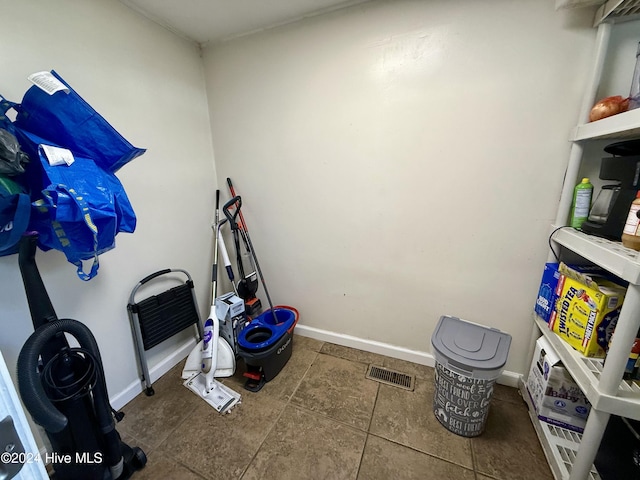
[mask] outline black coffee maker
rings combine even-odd
[[[617,181],[617,183],[604,185],[593,203],[588,219],[583,223],[581,230],[586,233],[618,241],[620,240],[629,211],[630,206],[640,188],[640,140],[629,140],[608,145],[603,149],[614,157],[603,158],[600,169],[599,178],[603,180]]]

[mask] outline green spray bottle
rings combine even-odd
[[[593,186],[590,182],[588,178],[585,177],[574,189],[573,202],[571,212],[570,225],[575,228],[580,228],[587,219],[589,214],[593,190]]]

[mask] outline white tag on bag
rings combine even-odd
[[[28,78],[28,80],[41,89],[50,95],[52,95],[58,91],[62,91],[68,94],[70,91],[68,87],[67,87],[51,73],[46,71],[44,71],[31,74]]]

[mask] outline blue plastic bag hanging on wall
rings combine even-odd
[[[44,250],[55,249],[62,251],[70,262],[76,266],[79,279],[89,280],[97,274],[99,266],[98,255],[114,248],[117,232],[133,233],[136,226],[136,216],[122,185],[113,172],[132,159],[142,154],[146,150],[133,147],[63,81],[54,73],[43,72],[35,75],[46,75],[55,88],[47,93],[48,86],[30,88],[21,105],[0,97],[0,126],[16,136],[22,148],[31,160],[22,179],[31,195],[29,230],[39,231],[38,245]],[[60,147],[64,148],[64,161],[52,162],[51,152]],[[12,107],[17,113],[14,123],[8,119],[6,113]],[[84,270],[85,261],[93,261],[88,272]],[[43,96],[33,89],[41,90]]]
[[[74,156],[71,164],[64,163],[52,165],[46,151],[52,146],[40,145],[38,149],[38,158],[42,182],[45,187],[41,190],[42,196],[33,202],[34,209],[29,229],[39,232],[38,245],[44,250],[54,249],[62,251],[69,262],[76,266],[78,276],[83,280],[89,280],[97,275],[99,266],[98,256],[115,247],[115,237],[119,231],[134,232],[136,220],[126,195],[119,181],[112,173],[103,171],[91,159]],[[86,260],[92,261],[89,271],[85,271],[84,264]]]
[[[79,156],[91,158],[104,170],[114,173],[125,164],[144,153],[145,149],[135,147],[124,138],[53,70],[32,75],[30,79],[35,82],[42,78],[43,80],[27,90],[20,105],[15,107],[18,113],[15,122],[16,126],[70,150]],[[48,92],[43,89],[54,83],[54,79],[65,87],[51,88]]]

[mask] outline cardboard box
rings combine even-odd
[[[537,315],[546,322],[548,322],[554,309],[557,298],[556,289],[560,274],[558,269],[559,265],[558,263],[546,263],[544,268],[541,282],[534,310]]]
[[[558,263],[546,263],[544,267],[543,273],[536,302],[534,309],[536,315],[548,323],[555,308],[559,293],[557,289],[558,282],[561,276]],[[592,275],[605,275],[609,273],[597,266],[585,265],[570,265],[571,268],[581,273]]]
[[[530,397],[539,420],[578,432],[583,432],[590,409],[590,404],[578,386],[561,363],[559,358],[546,338],[541,337],[537,342],[526,385]]]
[[[245,311],[243,300],[232,292],[218,296],[215,301],[216,315],[221,321],[228,317],[230,318],[244,313]]]
[[[241,331],[246,325],[246,318],[244,305],[244,301],[232,292],[220,296],[216,299],[215,304],[216,315],[219,321],[219,336],[227,341],[235,354],[238,354],[238,336]]]
[[[587,357],[605,357],[609,342],[617,322],[626,291],[624,287],[602,276],[583,274],[561,262],[559,269],[561,274],[556,289],[558,296],[555,309],[549,321],[549,327],[574,348]]]

